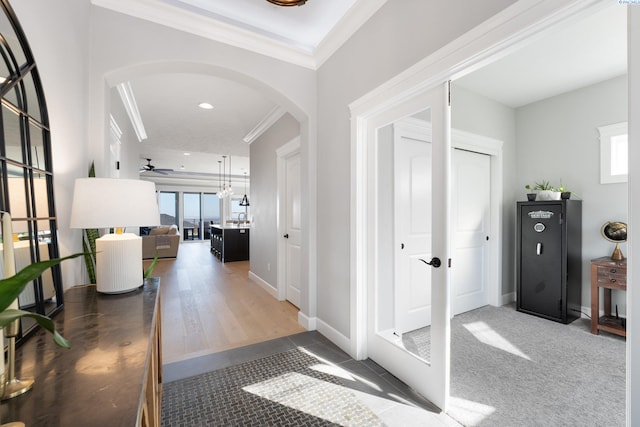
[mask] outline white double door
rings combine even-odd
[[[394,158],[395,188],[394,192],[395,250],[395,266],[396,335],[400,335],[431,325],[431,271],[425,262],[432,259],[432,185],[429,167],[432,162],[432,146],[429,125],[421,133],[419,124],[414,121],[411,127],[397,126],[394,139]],[[488,259],[490,228],[490,156],[453,148],[451,159],[451,235],[452,247],[451,290],[452,315],[459,314],[488,304]]]
[[[487,283],[459,286],[453,290],[451,283],[458,271],[454,268],[457,257],[476,259],[475,246],[486,253],[489,220],[487,215],[482,216],[480,229],[472,233],[467,230],[478,220],[468,213],[476,210],[459,204],[481,200],[488,206],[490,197],[485,193],[469,195],[483,180],[476,177],[477,171],[469,166],[467,153],[459,153],[451,148],[447,84],[421,94],[382,114],[371,123],[375,130],[376,155],[369,157],[371,180],[376,182],[377,190],[370,206],[376,213],[372,215],[375,232],[369,236],[372,245],[370,274],[375,278],[370,285],[368,297],[367,355],[439,407],[446,408],[449,391],[450,353],[450,319],[452,315],[452,294],[461,301],[487,287]],[[423,355],[408,351],[402,340],[403,333],[430,325],[428,336],[429,354]],[[430,131],[397,138],[392,129],[407,119],[411,122],[424,121]],[[460,197],[450,197],[454,191]]]
[[[444,409],[449,394],[450,350],[450,270],[448,263],[450,256],[449,220],[450,210],[449,202],[450,138],[448,88],[445,84],[415,96],[375,117],[369,124],[373,129],[371,143],[378,152],[368,157],[368,171],[377,191],[373,192],[369,203],[371,231],[367,237],[369,245],[368,270],[372,278],[368,285],[367,356],[382,366],[436,405]],[[404,326],[399,324],[397,295],[403,295],[406,301],[421,299],[430,305],[430,353],[428,357],[419,357],[407,351],[397,331]],[[431,125],[431,139],[428,156],[407,154],[403,168],[410,181],[399,185],[395,162],[395,144],[390,127],[399,121],[417,114]],[[422,284],[404,292],[399,290],[407,285],[398,282],[394,276],[397,251],[404,251],[409,262],[408,266],[400,267]],[[420,237],[401,241],[396,234],[396,211],[408,212],[409,221],[405,225],[411,235],[419,227]],[[396,202],[394,193],[404,191],[403,202]],[[425,193],[426,198],[416,196]],[[414,244],[421,246],[415,251]],[[424,233],[430,236],[424,239]]]

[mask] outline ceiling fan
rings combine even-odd
[[[157,168],[153,165],[151,164],[151,160],[150,158],[146,158],[147,162],[147,164],[142,166],[139,171],[140,173],[145,172],[152,172],[160,174],[167,175],[168,173],[173,171],[173,169],[169,169]]]

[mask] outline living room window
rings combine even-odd
[[[53,191],[53,177],[49,123],[44,95],[37,67],[22,29],[8,2],[4,1],[0,3],[4,13],[0,13],[0,203],[0,210],[11,213],[13,236],[3,235],[2,242],[11,238],[14,242],[17,271],[36,261],[59,257],[57,234],[57,222]],[[59,266],[54,266],[25,289],[18,299],[21,309],[52,315],[61,309],[63,304],[62,278]],[[33,320],[23,318],[21,325],[21,337],[35,329]]]
[[[161,216],[161,225],[178,225],[178,192],[165,192],[163,191],[159,193],[159,209]]]

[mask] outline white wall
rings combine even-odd
[[[597,127],[627,121],[627,76],[622,76],[607,81],[531,104],[517,109],[517,179],[519,200],[526,200],[524,185],[545,179],[557,186],[560,181],[583,200],[582,205],[582,306],[588,308],[590,304],[590,259],[611,255],[615,245],[601,238],[600,229],[603,223],[614,220],[627,221],[628,187],[626,183],[600,184],[600,145]],[[626,293],[616,293],[613,301],[619,305],[620,313],[626,313]],[[621,244],[621,249],[626,255],[626,244]]]
[[[81,230],[69,230],[70,210],[74,180],[87,174],[90,163],[87,153],[87,122],[86,96],[89,17],[89,3],[85,0],[66,0],[63,8],[60,3],[47,0],[31,0],[29,1],[12,1],[11,3],[26,35],[36,62],[42,82],[49,114],[54,177],[54,188],[58,225],[60,252],[61,256],[82,251],[81,238]],[[84,283],[82,272],[83,259],[66,260],[62,265],[63,283],[65,288]]]
[[[91,147],[90,155],[95,158],[98,166],[97,174],[101,177],[107,152],[104,143],[109,124],[105,121],[109,107],[108,88],[122,81],[157,73],[180,72],[212,75],[233,80],[260,91],[273,101],[287,110],[301,124],[302,198],[303,243],[301,272],[303,283],[303,294],[302,311],[313,317],[315,310],[314,234],[315,192],[316,90],[316,75],[314,71],[176,30],[94,6],[92,13],[91,67],[89,73],[89,113],[90,138],[97,143]]]
[[[318,235],[317,278],[318,318],[346,338],[350,335],[350,157],[350,129],[349,104],[512,3],[512,0],[485,0],[481,2],[466,0],[447,2],[435,0],[404,0],[388,2],[340,49],[318,70]]]
[[[628,45],[629,59],[628,65],[629,83],[629,194],[630,199],[629,214],[629,224],[640,224],[640,80],[640,8],[636,6],[628,6],[629,18],[628,24],[629,32],[629,41]],[[640,425],[640,406],[636,403],[640,401],[640,300],[634,278],[640,277],[640,248],[638,244],[640,240],[640,227],[630,226],[629,231],[629,282],[627,293],[627,298],[629,302],[627,328],[627,397],[626,402],[627,426],[635,426]]]
[[[517,195],[516,188],[516,129],[515,110],[511,108],[454,84],[452,86],[452,101],[451,112],[452,128],[465,131],[503,141],[503,166],[502,247],[502,294],[506,295],[515,292],[515,241],[513,237],[515,232],[515,221],[514,208]]]
[[[300,134],[300,125],[290,114],[286,114],[266,132],[250,145],[251,190],[250,199],[253,220],[250,235],[250,271],[276,289],[277,287],[277,245],[279,237],[277,233],[277,161],[276,150]]]

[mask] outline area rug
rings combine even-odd
[[[340,381],[333,376],[322,372],[322,362],[299,349],[294,349],[267,357],[165,384],[163,391],[162,427],[223,426],[379,426],[384,425],[370,409],[360,402],[350,390],[341,386]]]

